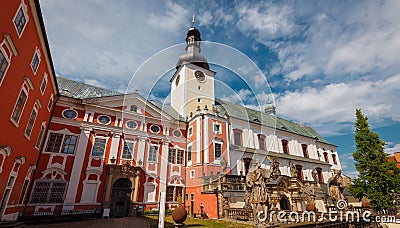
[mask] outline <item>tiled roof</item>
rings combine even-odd
[[[109,96],[122,95],[121,93],[90,85],[75,81],[57,76],[57,79],[60,95],[78,99],[93,98],[104,97]]]
[[[309,127],[296,123],[283,119],[274,115],[269,114],[251,109],[218,99],[216,99],[216,107],[217,111],[225,114],[226,113],[231,117],[242,120],[247,121],[269,127],[275,127],[278,129],[290,132],[312,138],[314,138],[321,142],[333,145],[313,129]]]
[[[333,145],[325,139],[312,128],[283,119],[274,115],[268,114],[231,103],[216,98],[216,110],[224,114],[225,113],[232,117],[269,127],[275,127],[278,129],[290,132],[312,138],[314,138],[321,142]],[[57,76],[57,80],[59,89],[61,95],[78,99],[93,98],[121,95],[121,93],[90,85]],[[176,119],[183,120],[177,111],[173,109],[170,105],[150,100],[151,103],[167,114]]]

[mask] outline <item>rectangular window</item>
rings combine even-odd
[[[37,110],[35,109],[33,109],[31,113],[31,116],[30,117],[25,131],[25,135],[28,137],[30,137],[32,131],[37,115]]]
[[[175,163],[180,164],[184,164],[184,151],[182,150],[177,150],[177,156],[176,154],[177,160],[177,162]]]
[[[242,145],[241,140],[242,142],[241,138],[242,136],[241,132],[237,131],[234,131],[234,145],[242,146],[240,145]]]
[[[63,201],[65,191],[67,182],[58,180],[56,181],[50,181],[46,180],[44,181],[37,181],[33,190],[30,202],[33,203],[62,203]]]
[[[221,128],[221,124],[215,123],[214,124],[214,132],[218,134],[221,134],[222,133]]]
[[[77,136],[69,135],[65,135],[64,139],[63,148],[62,147],[61,153],[72,154],[74,154],[75,147],[77,142]]]
[[[124,142],[124,145],[122,154],[121,158],[124,159],[132,159],[133,148],[134,144],[131,142]]]
[[[332,154],[332,159],[334,164],[337,165],[337,161],[336,156],[335,154]]]
[[[50,134],[46,148],[46,152],[53,152],[58,153],[60,149],[63,138],[63,134],[51,133]]]
[[[305,144],[300,145],[302,146],[302,149],[303,155],[305,158],[309,158],[308,151],[308,146]]]
[[[282,145],[283,151],[284,154],[288,154],[289,155],[290,154],[288,145],[288,141],[287,140],[283,140],[281,141]]]
[[[106,140],[107,139],[99,138],[95,138],[94,146],[93,147],[92,152],[92,156],[103,156],[105,150]]]
[[[156,145],[152,145],[152,143],[149,147],[148,161],[151,162],[157,162],[157,158],[158,146]]]
[[[8,183],[7,182],[7,187],[13,187],[14,181],[15,181],[15,177],[14,176],[10,176]]]
[[[38,136],[35,146],[38,150],[40,147],[41,142],[44,134],[45,128],[44,124],[43,126],[42,124],[41,129]]]
[[[39,58],[37,50],[34,55],[31,63],[31,67],[34,73],[36,73],[39,63],[40,59],[39,61]]]
[[[222,144],[217,142],[215,142],[214,145],[214,155],[215,159],[217,159],[221,157],[222,153]]]
[[[187,153],[188,161],[191,161],[192,159],[192,146],[188,146],[188,152]]]
[[[1,83],[4,77],[6,71],[8,67],[9,63],[8,61],[1,50],[0,51],[0,83]]]
[[[176,153],[176,149],[170,148],[169,150],[169,154],[168,159],[169,163],[175,163],[175,159],[176,159],[175,155]]]
[[[29,182],[29,180],[25,180],[24,183],[21,193],[19,200],[19,204],[22,204],[25,197],[26,192]]]
[[[193,128],[191,127],[189,127],[188,132],[188,136],[189,138],[192,134]]]
[[[27,98],[27,94],[23,88],[20,93],[15,107],[12,114],[12,117],[11,117],[14,122],[17,123],[19,122],[22,112],[23,109],[25,105]]]
[[[47,83],[47,76],[45,75],[42,81],[40,88],[41,93],[43,94],[45,90]]]
[[[23,10],[22,7],[20,7],[16,16],[14,20],[14,23],[16,27],[18,33],[20,36],[25,26],[26,22],[26,18]]]
[[[190,178],[194,178],[195,176],[195,170],[191,170],[190,173]]]

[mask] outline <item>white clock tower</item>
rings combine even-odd
[[[200,53],[201,51],[200,45],[201,41],[200,33],[198,29],[193,26],[187,31],[186,44],[186,54],[181,55],[176,65],[176,71],[170,81],[171,83],[171,105],[184,119],[189,118],[198,108],[203,109],[205,108],[212,109],[214,104],[214,76],[216,72],[210,70],[206,58]]]

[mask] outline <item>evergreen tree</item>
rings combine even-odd
[[[400,177],[399,179],[400,169],[396,167],[396,163],[388,160],[389,155],[384,152],[385,141],[381,140],[378,133],[371,131],[368,122],[368,117],[363,115],[360,109],[356,109],[356,114],[355,133],[356,151],[352,154],[355,161],[355,167],[359,174],[357,178],[353,179],[353,183],[350,187],[350,191],[352,195],[359,199],[365,196],[371,200],[371,205],[376,208],[388,208],[393,207],[393,200],[391,194],[393,192],[399,192],[400,188]]]

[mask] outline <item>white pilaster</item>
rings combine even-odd
[[[108,164],[112,164],[111,163],[110,159],[114,157],[116,159],[117,159],[118,151],[119,146],[120,138],[121,135],[117,133],[114,133],[112,139],[110,150],[109,159]]]
[[[72,210],[74,207],[75,199],[78,187],[80,180],[80,176],[82,172],[82,168],[85,157],[87,145],[89,138],[91,130],[92,129],[81,129],[81,134],[80,134],[78,143],[76,151],[70,180],[68,184],[68,188],[66,194],[63,207],[63,210]]]
[[[199,164],[201,163],[201,145],[200,130],[201,132],[200,127],[200,119],[201,118],[197,117],[196,122],[196,130],[197,128],[196,135],[196,155],[197,153],[196,159],[196,163]]]
[[[146,138],[144,137],[139,137],[138,148],[137,154],[136,161],[137,162],[141,161],[142,163],[141,162],[140,166],[144,167],[144,158],[145,148]]]
[[[169,141],[163,141],[162,148],[161,160],[160,173],[160,184],[159,191],[162,192],[166,192],[167,176],[167,171],[169,148]]]
[[[210,148],[209,141],[209,136],[208,123],[208,119],[209,119],[206,115],[203,121],[204,130],[203,133],[203,143],[204,159],[204,163],[209,163],[209,146]]]

